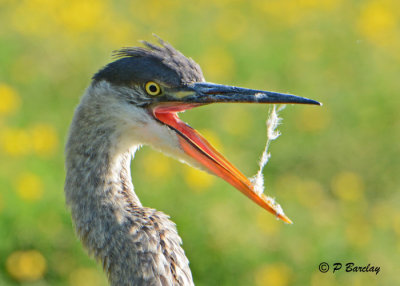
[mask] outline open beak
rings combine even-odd
[[[159,98],[157,103],[151,109],[154,117],[159,121],[168,126],[177,132],[180,144],[183,151],[212,173],[226,181],[240,191],[257,204],[287,223],[292,223],[290,219],[284,215],[279,206],[269,199],[263,194],[258,194],[254,191],[254,187],[247,177],[243,174],[218,152],[201,134],[179,119],[177,113],[195,107],[212,103],[228,103],[232,102],[241,103],[265,103],[308,104],[321,105],[319,102],[309,99],[292,95],[237,87],[201,82],[192,84],[183,89],[166,95]]]

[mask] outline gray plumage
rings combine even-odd
[[[125,57],[110,64],[95,75],[92,83],[84,95],[74,115],[66,148],[66,178],[65,187],[66,201],[71,211],[77,234],[86,248],[103,266],[111,285],[193,285],[192,276],[175,225],[166,215],[153,209],[143,207],[134,192],[130,174],[130,161],[139,144],[149,144],[168,153],[171,147],[167,144],[155,142],[145,134],[150,130],[161,133],[161,136],[171,136],[172,130],[152,120],[145,110],[138,107],[150,103],[152,99],[145,94],[141,85],[148,80],[156,80],[171,85],[179,85],[184,81],[201,79],[202,75],[198,66],[168,45],[163,42],[160,48],[147,43],[148,49],[136,48],[123,50],[118,54]],[[188,69],[183,73],[176,71],[181,64]]]

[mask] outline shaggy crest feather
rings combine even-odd
[[[176,72],[181,79],[182,83],[186,83],[204,81],[203,73],[199,65],[193,60],[185,56],[171,45],[160,38],[158,36],[154,35],[158,40],[159,45],[155,45],[150,43],[146,41],[141,41],[146,47],[126,47],[119,50],[114,51],[113,55],[118,58],[131,57],[144,57],[153,58],[161,62],[172,70]]]

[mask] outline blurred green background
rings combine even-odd
[[[106,279],[100,267],[88,257],[75,237],[69,213],[65,206],[63,190],[64,174],[63,149],[73,112],[93,73],[111,60],[111,51],[124,46],[136,46],[141,39],[153,41],[154,32],[200,64],[208,81],[297,94],[321,101],[325,106],[288,106],[282,113],[281,137],[270,146],[272,157],[265,170],[266,193],[276,198],[295,224],[286,226],[223,181],[198,171],[145,147],[138,152],[132,165],[132,175],[136,190],[143,204],[167,212],[177,224],[191,267],[196,285],[399,285],[400,247],[400,2],[396,0],[328,0],[188,1],[34,0],[0,0],[0,285],[106,285]],[[202,133],[248,177],[256,173],[258,160],[266,140],[265,128],[268,106],[222,104],[204,107],[185,113],[181,117]],[[380,273],[320,273],[318,266],[321,262],[380,266]]]

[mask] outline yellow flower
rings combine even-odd
[[[143,160],[143,168],[147,176],[151,178],[155,178],[166,177],[170,175],[171,171],[171,166],[170,161],[171,159],[164,155],[160,153],[156,152],[149,152]]]
[[[152,24],[153,30],[155,26],[162,27],[166,25],[171,28],[171,24],[176,27],[175,21],[176,17],[176,12],[179,11],[182,5],[180,0],[158,1],[160,0],[147,0],[145,1],[131,1],[131,13],[135,19],[138,19],[143,22],[147,22]],[[177,31],[175,28],[175,32]]]
[[[338,7],[341,2],[341,0],[298,0],[297,3],[299,8],[309,9],[322,10],[332,10]]]
[[[214,181],[214,177],[211,175],[197,169],[191,167],[187,167],[186,169],[185,180],[188,186],[193,190],[198,191],[202,191],[208,188],[213,185]]]
[[[108,8],[106,5],[106,1],[89,0],[83,1],[74,0],[69,2],[67,6],[66,4],[60,12],[59,19],[61,23],[67,31],[74,33],[79,33],[95,29],[107,14]]]
[[[334,193],[341,199],[345,201],[357,201],[363,198],[364,184],[361,177],[358,174],[350,172],[343,172],[336,175],[332,180],[331,186]]]
[[[211,81],[218,82],[222,82],[227,80],[232,77],[235,71],[235,63],[232,57],[227,50],[220,47],[211,48],[204,52],[205,57],[199,60],[201,66],[204,67],[204,74],[206,74]]]
[[[79,39],[75,43],[80,43],[83,39],[76,38],[75,36],[85,32],[92,32],[101,31],[102,24],[104,19],[110,17],[108,1],[84,0],[59,1],[43,0],[25,0],[18,3],[14,9],[11,19],[11,23],[17,31],[25,35],[44,37],[54,35],[59,39],[68,34],[70,40]]]
[[[17,251],[11,254],[7,259],[6,264],[6,268],[9,274],[14,278],[19,281],[33,281],[42,278],[47,268],[46,261],[42,254],[36,250],[29,250],[27,251]]]
[[[41,179],[36,175],[32,173],[22,173],[18,178],[16,184],[17,193],[22,199],[30,201],[35,201],[41,198],[43,194],[43,185]]]
[[[257,13],[264,13],[271,17],[278,19],[280,21],[275,21],[275,24],[280,25],[284,25],[293,26],[298,24],[306,18],[311,14],[320,14],[324,13],[326,14],[337,9],[341,5],[342,0],[306,0],[290,1],[272,0],[267,1],[252,1],[252,2]],[[282,13],[284,13],[285,17],[282,17]]]
[[[0,131],[0,143],[3,150],[10,155],[17,156],[25,155],[30,152],[31,145],[29,133],[23,129],[18,129],[8,128]]]
[[[61,7],[61,1],[41,0],[26,0],[24,1],[17,1],[18,3],[14,8],[11,17],[11,23],[15,30],[24,35],[33,36],[47,36],[52,33],[56,33],[58,26],[56,24],[58,17],[58,12]]]
[[[394,38],[399,36],[399,30],[397,26],[396,20],[397,16],[393,13],[399,10],[400,6],[398,1],[370,1],[365,5],[358,22],[358,28],[361,34],[374,43],[380,45],[390,45]]]
[[[284,286],[289,285],[290,280],[292,275],[291,270],[286,264],[280,263],[275,263],[277,264],[266,265],[257,270],[255,274],[255,281],[257,286],[264,286],[269,285],[280,286]]]
[[[26,155],[33,149],[37,154],[42,155],[48,155],[53,154],[57,147],[58,143],[58,138],[55,129],[51,125],[45,124],[37,124],[28,131],[23,129],[11,128],[3,130],[0,134],[0,141],[2,149],[7,153],[11,155],[17,156]]]
[[[103,279],[102,275],[103,276],[98,270],[90,268],[78,268],[71,273],[69,277],[69,285],[74,286],[92,286],[107,285],[105,281],[105,276]]]
[[[55,128],[48,124],[41,124],[36,125],[32,127],[30,131],[31,139],[32,146],[34,151],[40,155],[49,155],[53,154],[57,147],[58,143],[58,139]]]
[[[116,19],[107,19],[102,22],[102,26],[103,33],[109,43],[114,46],[119,47],[124,47],[132,45],[132,39],[141,38],[138,34],[139,32],[136,30],[134,25],[128,21],[124,21],[120,19],[116,20]]]
[[[15,90],[11,87],[3,83],[0,83],[0,116],[3,115],[7,115],[15,113],[15,111],[19,108],[21,101]]]

